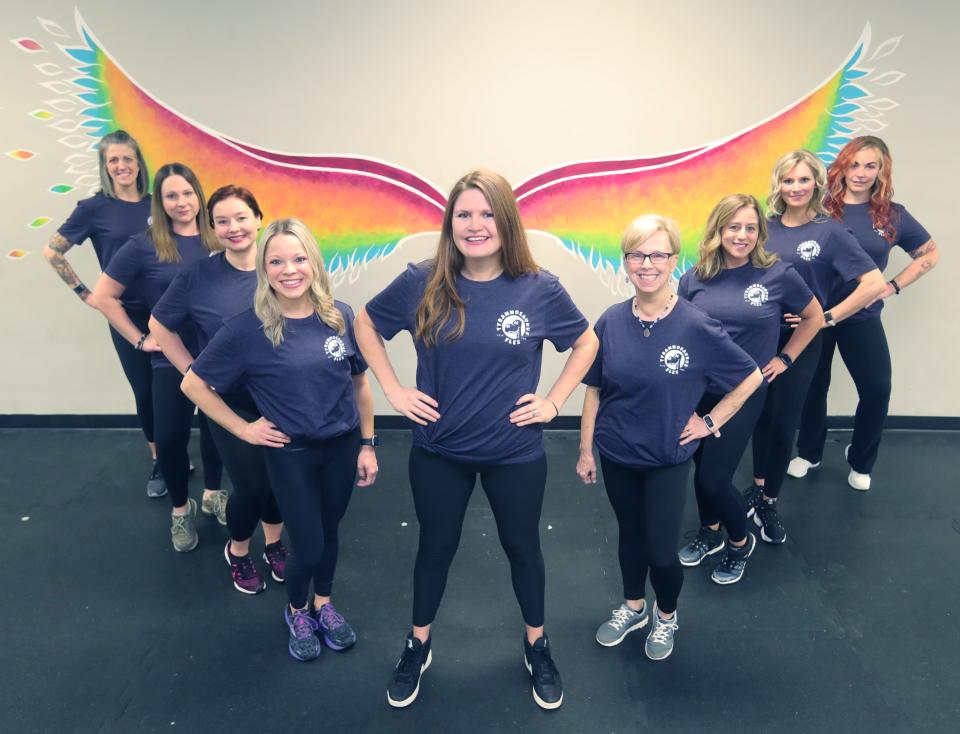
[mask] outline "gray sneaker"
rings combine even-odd
[[[157,460],[154,458],[151,473],[146,486],[146,493],[149,498],[159,498],[165,496],[168,491],[161,474]]]
[[[756,543],[756,537],[751,533],[747,533],[747,543],[741,547],[736,547],[728,543],[724,556],[711,574],[711,580],[718,584],[723,585],[736,583],[742,578],[747,560],[755,549]]]
[[[722,534],[719,530],[714,530],[708,527],[700,527],[696,539],[682,548],[678,554],[681,564],[686,567],[698,566],[705,558],[721,551],[724,546]]]
[[[655,601],[652,616],[654,621],[645,643],[645,651],[648,658],[657,661],[666,659],[672,653],[674,645],[674,635],[678,628],[678,614],[676,609],[672,618],[666,620],[661,618]]]
[[[184,515],[171,515],[171,532],[173,547],[177,552],[189,552],[196,548],[199,540],[196,525],[197,505],[194,499],[188,498],[188,512]]]
[[[647,624],[649,618],[646,603],[639,612],[630,608],[626,603],[622,603],[619,608],[613,610],[611,618],[599,626],[596,633],[596,640],[600,645],[608,647],[616,646],[631,632],[641,628]]]
[[[226,510],[228,499],[228,492],[225,490],[218,490],[209,497],[202,500],[201,507],[201,511],[205,515],[216,519],[220,525],[227,526]]]

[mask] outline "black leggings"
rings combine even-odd
[[[152,381],[154,424],[157,453],[161,474],[168,489],[173,508],[186,504],[188,497],[189,457],[187,452],[195,406],[183,393],[180,388],[182,377],[178,370],[170,366],[155,369]],[[205,489],[220,489],[222,475],[222,463],[213,442],[206,417],[201,412],[200,417],[201,457],[203,465]]]
[[[775,498],[779,496],[791,455],[796,431],[807,392],[818,362],[821,349],[822,335],[818,334],[804,350],[791,367],[769,384],[763,410],[753,432],[753,469],[754,477],[765,480],[763,491],[766,496]],[[780,339],[779,350],[788,341],[790,334],[783,334]]]
[[[326,441],[295,441],[282,448],[265,448],[264,453],[268,474],[291,541],[291,553],[286,561],[285,578],[289,603],[299,610],[307,605],[309,581],[313,578],[315,595],[331,596],[338,554],[338,527],[352,495],[359,451],[360,432],[358,428]]]
[[[839,347],[840,354],[855,384],[859,399],[856,410],[852,442],[848,458],[850,466],[857,472],[869,474],[876,461],[891,394],[891,362],[887,340],[880,317],[854,321],[846,321],[823,331],[823,346],[818,366],[812,381],[803,410],[797,444],[799,456],[815,464],[821,460],[826,439],[827,395],[830,386],[832,365],[835,348]]]
[[[625,599],[636,600],[644,598],[647,571],[655,593],[658,608],[668,614],[675,611],[683,582],[683,573],[677,552],[691,461],[672,466],[641,469],[628,467],[601,456],[600,460],[605,487],[619,524],[619,557]]]
[[[252,445],[235,436],[214,421],[208,420],[209,429],[218,452],[221,457],[230,477],[233,490],[230,495],[226,513],[228,530],[232,539],[238,542],[248,540],[253,534],[259,520],[272,525],[282,522],[281,515],[272,491],[267,472],[263,447]],[[229,405],[235,412],[247,421],[256,421],[260,416],[235,405]]]
[[[540,545],[539,526],[546,481],[547,465],[545,456],[528,462],[511,464],[485,465],[456,461],[414,446],[410,453],[409,474],[420,531],[414,578],[413,626],[425,626],[433,623],[445,588],[449,569],[459,544],[464,517],[478,474],[494,515],[501,544],[509,560],[514,591],[525,623],[533,628],[544,625],[545,568]]]
[[[150,352],[139,351],[114,329],[110,326],[110,335],[124,374],[133,392],[138,420],[148,443],[154,441],[154,420],[152,396],[152,384],[153,372]],[[131,310],[125,312],[142,333],[148,333],[149,310]]]
[[[741,495],[733,485],[733,476],[745,451],[765,400],[767,383],[765,381],[748,399],[739,410],[722,428],[720,437],[709,436],[701,440],[693,459],[695,463],[694,484],[701,526],[705,527],[719,522],[723,524],[731,540],[739,542],[747,537],[746,508]],[[714,394],[705,394],[697,408],[697,413],[702,416],[709,412],[723,396]]]

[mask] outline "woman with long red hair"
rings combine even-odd
[[[821,463],[826,435],[827,394],[830,386],[832,359],[837,348],[855,384],[859,398],[851,443],[845,451],[850,468],[848,482],[854,489],[865,491],[870,488],[872,470],[877,458],[891,391],[891,361],[886,337],[880,317],[885,299],[897,295],[935,267],[939,258],[937,246],[924,227],[901,204],[893,202],[892,163],[889,149],[882,139],[863,135],[852,140],[843,148],[828,170],[828,194],[826,205],[831,216],[845,225],[882,272],[886,268],[892,247],[901,247],[913,261],[887,282],[884,290],[876,300],[832,329],[824,331],[820,360],[805,402],[797,445],[799,455],[791,461],[788,472],[791,476],[802,477]],[[849,293],[851,283],[839,284],[829,302],[838,302]]]

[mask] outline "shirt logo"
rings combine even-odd
[[[670,345],[662,351],[659,360],[660,364],[668,374],[676,375],[685,370],[689,363],[689,355],[686,349],[679,345]]]
[[[768,300],[768,291],[764,285],[755,283],[747,287],[744,292],[744,300],[753,306],[759,307]]]
[[[798,245],[796,251],[804,261],[813,261],[819,254],[821,249],[819,243],[814,240],[810,240],[802,242]]]
[[[528,336],[531,327],[528,318],[522,311],[511,309],[501,314],[497,321],[497,333],[504,338],[504,342],[515,345],[519,345]]]
[[[343,341],[339,336],[328,336],[324,343],[324,351],[328,357],[338,362],[346,359],[346,346]]]
[[[146,224],[148,228],[152,226],[153,220],[153,219],[152,215],[149,215],[146,220]]]

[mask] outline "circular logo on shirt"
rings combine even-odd
[[[152,215],[149,215],[146,220],[146,224],[148,228],[152,226],[153,220],[153,219]]]
[[[522,311],[511,309],[501,314],[497,321],[497,331],[503,338],[506,343],[518,345],[526,338],[530,331],[530,324],[528,318]]]
[[[671,345],[662,350],[659,361],[661,365],[668,374],[678,374],[684,370],[689,364],[689,355],[686,349],[679,345]]]
[[[753,306],[759,307],[768,300],[768,291],[764,285],[755,283],[748,286],[744,292],[744,300]]]
[[[343,341],[339,336],[328,336],[324,343],[324,351],[328,357],[336,361],[341,361],[346,358],[346,346]]]
[[[799,244],[796,249],[797,252],[804,261],[813,261],[819,254],[821,249],[819,243],[814,240],[807,240]]]

